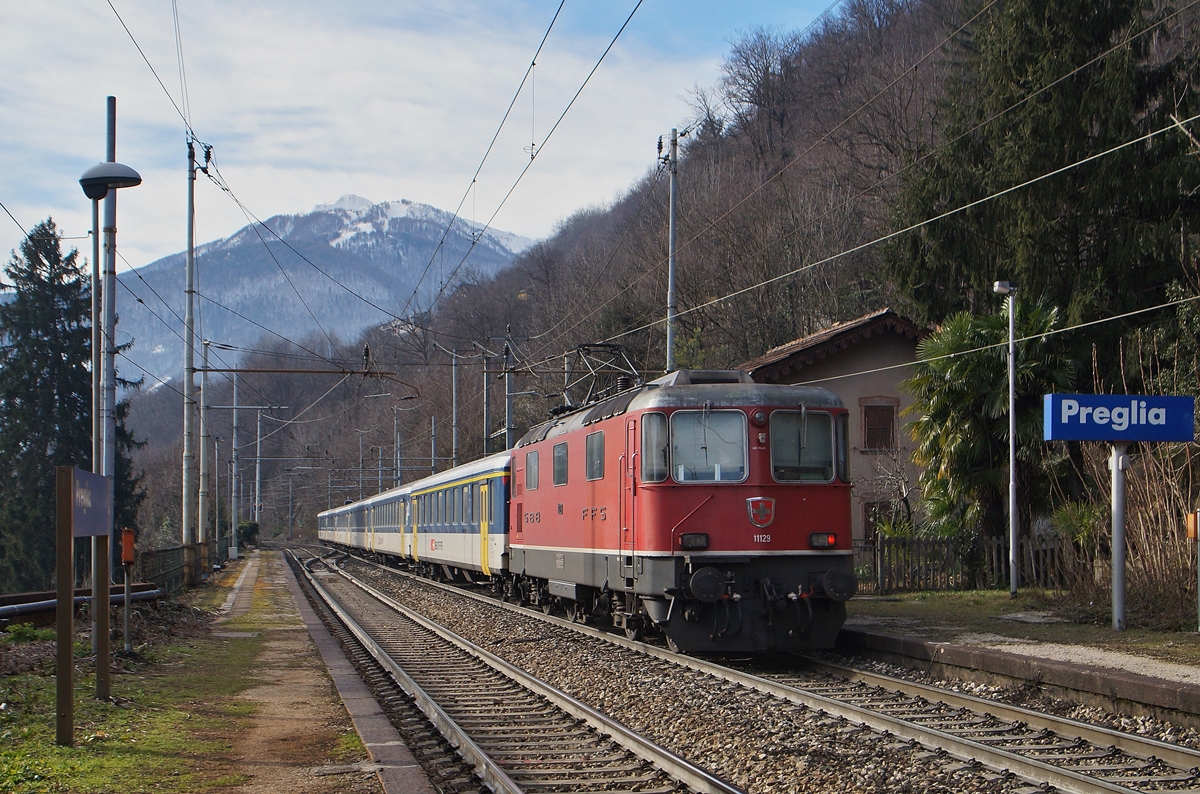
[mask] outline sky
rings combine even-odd
[[[78,184],[79,175],[105,156],[105,96],[117,96],[117,160],[138,169],[144,184],[118,193],[118,249],[129,265],[139,266],[183,249],[186,243],[186,133],[179,106],[200,141],[210,144],[224,180],[245,208],[259,218],[306,211],[350,193],[378,201],[410,199],[453,211],[466,194],[463,217],[484,223],[498,210],[493,226],[536,239],[552,234],[557,223],[582,208],[610,203],[653,166],[657,137],[691,120],[690,91],[716,82],[732,40],[757,26],[798,31],[828,8],[832,0],[646,0],[502,208],[500,204],[529,160],[530,142],[541,144],[638,0],[567,0],[475,186],[471,179],[557,8],[560,0],[447,0],[433,3],[395,0],[331,3],[324,0],[176,1],[188,101],[181,90],[172,2],[162,0],[41,0],[0,3],[0,201],[26,229],[51,215],[67,237],[84,238],[91,227],[91,209]],[[201,174],[196,185],[196,243],[229,236],[249,221],[237,203]],[[0,251],[6,263],[23,237],[18,225],[0,211]],[[117,12],[140,46],[152,70],[118,20]],[[89,240],[68,240],[90,257]]]

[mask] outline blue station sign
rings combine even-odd
[[[84,471],[74,467],[72,481],[72,533],[74,537],[82,537],[108,535],[110,531],[109,516],[110,491],[108,478],[103,476]]]
[[[1119,442],[1160,441],[1190,442],[1195,440],[1194,418],[1196,400],[1189,396],[1089,395],[1085,394],[1049,394],[1044,396],[1044,439]]]

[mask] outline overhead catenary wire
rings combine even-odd
[[[416,298],[420,285],[429,271],[435,259],[441,251],[469,195],[473,194],[477,180],[493,149],[495,144],[536,64],[538,58],[565,4],[565,0],[561,0],[559,5],[536,50],[508,106],[473,175],[439,241],[423,270],[411,295],[400,310],[400,314],[404,314]]]
[[[1200,4],[1200,0],[1193,0],[1189,4],[1159,19],[1148,26],[1132,34],[1098,55],[1047,83],[952,138],[930,149],[910,162],[884,176],[839,204],[794,226],[791,230],[764,244],[754,251],[742,254],[734,264],[749,260],[766,252],[773,246],[785,241],[821,220],[846,207],[890,181],[919,166],[932,157],[972,134],[1103,59],[1193,7]],[[704,286],[720,278],[720,275],[714,275],[698,286]],[[648,275],[655,269],[660,269],[664,262],[660,262],[643,276]]]
[[[1131,34],[1103,52],[1045,84],[951,139],[926,152],[920,157],[878,180],[840,204],[813,218],[807,219],[779,237],[765,243],[754,251],[743,255],[736,261],[745,261],[766,252],[771,247],[789,238],[823,218],[845,207],[894,178],[913,168],[962,139],[1032,100],[1038,96],[1150,32],[1165,24],[1200,3],[1200,0],[1193,1]],[[660,269],[665,263],[665,259],[657,262],[641,274],[619,292],[598,305],[559,335],[557,339],[568,333],[640,282]],[[713,276],[706,283],[710,283],[718,277]],[[712,223],[703,232],[712,227]]]
[[[454,278],[470,256],[485,232],[490,229],[494,221],[549,141],[627,27],[645,0],[639,0],[635,6],[565,107],[523,168],[488,219],[473,239],[465,254],[446,279],[431,303],[431,307],[437,304]]]
[[[815,141],[736,202],[676,248],[677,253],[690,245],[717,226],[720,222],[751,198],[781,177],[783,173],[800,161],[841,128],[851,121],[927,60],[943,48],[999,1],[991,0],[965,22],[944,38],[842,120],[826,131]],[[617,294],[599,305],[556,338],[561,337],[595,314],[622,294],[633,288],[636,284],[661,268],[668,261],[664,258],[652,265]],[[792,38],[793,43],[810,30],[839,3],[834,1],[821,15],[802,31]]]
[[[111,0],[105,0],[117,19],[167,97],[177,114],[183,122],[186,132],[195,139],[195,133],[188,118],[165,85],[138,42],[136,38],[115,7]]]
[[[934,216],[880,236],[842,251],[697,305],[679,312],[679,317],[728,300],[821,265],[878,245],[904,235],[928,225],[971,209],[1072,170],[1153,138],[1176,128],[1176,122],[1163,127],[1004,189],[946,211]],[[604,341],[609,342],[663,323],[666,319],[660,319],[612,336]],[[1200,119],[1199,113],[1177,123],[1185,125]]]

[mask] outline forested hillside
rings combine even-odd
[[[718,83],[695,88],[694,118],[680,121],[678,260],[680,323],[676,353],[679,367],[730,367],[787,341],[886,305],[935,326],[964,311],[962,323],[998,315],[1004,307],[991,282],[1013,280],[1047,338],[1022,380],[1023,412],[1049,387],[1038,373],[1083,390],[1196,390],[1196,317],[1187,301],[1197,296],[1196,235],[1200,223],[1197,76],[1196,5],[1127,0],[849,0],[807,31],[753,30],[735,36]],[[240,400],[290,406],[264,424],[270,454],[309,459],[264,462],[264,521],[276,529],[286,522],[290,477],[297,521],[310,528],[317,508],[391,482],[395,432],[399,433],[404,467],[430,466],[431,421],[436,420],[439,467],[451,456],[451,351],[458,350],[460,460],[482,453],[482,351],[498,354],[510,336],[516,375],[518,431],[540,420],[563,399],[563,357],[582,343],[620,343],[645,375],[663,370],[667,281],[668,179],[647,142],[647,173],[613,204],[579,210],[495,277],[465,284],[419,313],[374,329],[339,353],[341,366],[373,368],[395,374],[380,379],[246,375]],[[923,460],[943,481],[939,516],[953,524],[974,514],[973,532],[1003,521],[989,481],[1001,482],[1005,423],[993,420],[967,462],[926,438]],[[131,423],[153,437],[143,455],[151,496],[142,515],[143,529],[169,537],[178,525],[178,395],[164,389],[139,398]],[[1098,483],[1084,448],[1050,450],[1033,444],[1022,462],[1024,527],[1065,504],[1093,498]],[[321,366],[326,347],[263,342],[262,352],[242,360],[248,366]],[[503,428],[502,381],[492,373],[492,433]],[[1003,358],[993,351],[974,378],[1004,378]],[[1005,323],[993,323],[962,337],[1002,342]],[[986,401],[956,407],[997,419],[1005,408]],[[213,421],[228,453],[229,414],[223,410]],[[229,404],[229,383],[214,379],[213,403]],[[253,413],[242,423],[241,445],[253,436]],[[1179,488],[1178,504],[1190,498],[1190,479]],[[1025,422],[1020,431],[1032,441],[1037,429]]]

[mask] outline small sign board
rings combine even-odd
[[[74,537],[83,537],[108,535],[110,531],[109,520],[109,511],[110,490],[108,478],[75,468],[72,471],[71,496],[72,500],[72,533]]]
[[[1196,400],[1189,396],[1050,394],[1044,396],[1044,440],[1070,440],[1116,442],[1165,441],[1190,442],[1195,440],[1194,417]]]

